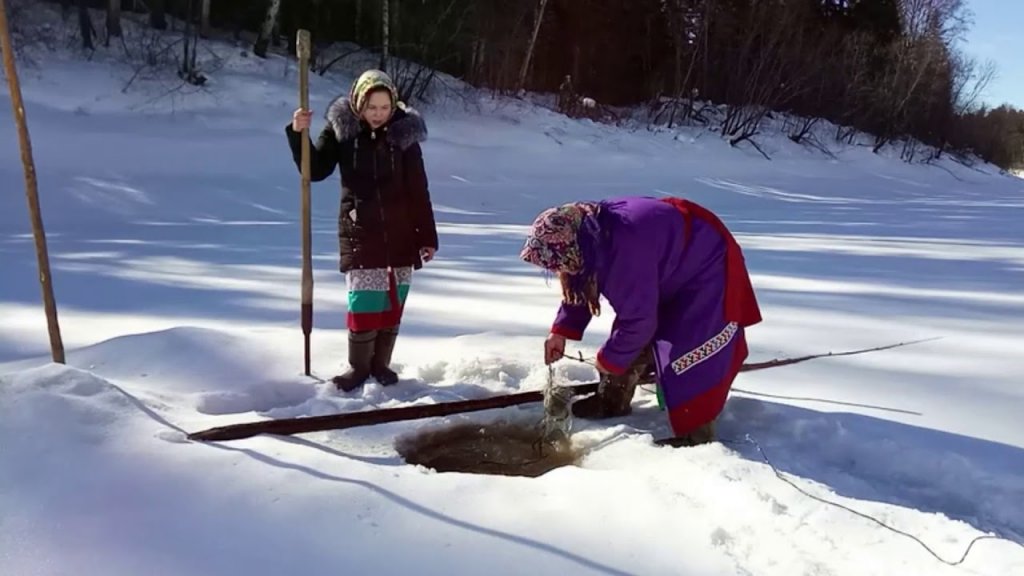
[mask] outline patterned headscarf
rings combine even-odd
[[[380,70],[372,69],[364,72],[359,77],[352,85],[350,91],[349,100],[352,111],[357,116],[361,115],[367,103],[369,92],[376,88],[382,88],[386,89],[390,97],[393,108],[396,104],[398,99],[398,91],[392,79],[384,72]]]
[[[598,314],[600,309],[597,299],[596,286],[594,275],[598,264],[596,248],[598,203],[576,202],[547,209],[538,215],[532,225],[531,231],[520,254],[521,259],[553,273],[558,273],[562,279],[564,299],[570,303],[587,303],[593,313]]]

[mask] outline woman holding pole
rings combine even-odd
[[[339,269],[345,275],[348,292],[348,370],[332,380],[343,391],[355,390],[371,377],[384,386],[398,382],[398,375],[389,367],[414,270],[433,259],[439,244],[420,143],[426,140],[427,129],[420,114],[399,100],[397,89],[387,73],[369,69],[354,82],[348,94],[337,97],[327,108],[326,124],[310,149],[310,181],[325,181],[338,167],[341,179],[341,196],[338,226],[340,256]],[[296,166],[301,166],[302,132],[310,127],[312,111],[297,109],[285,130]]]

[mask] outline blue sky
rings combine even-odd
[[[994,61],[997,67],[996,76],[982,96],[983,101],[992,106],[1008,103],[1020,108],[1024,108],[1024,0],[967,0],[968,9],[973,13],[973,25],[966,36],[964,47],[966,52],[982,61],[990,59]]]

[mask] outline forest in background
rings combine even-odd
[[[921,159],[920,142],[929,146],[925,160],[945,154],[962,157],[970,152],[1005,169],[1024,167],[1024,111],[1007,105],[984,107],[978,98],[997,70],[991,64],[974,61],[959,46],[972,21],[966,0],[47,0],[61,5],[66,18],[78,18],[83,49],[120,36],[122,13],[144,14],[153,30],[167,30],[171,19],[181,23],[186,40],[178,72],[189,82],[201,83],[203,74],[194,68],[198,42],[213,31],[251,42],[254,55],[265,56],[271,46],[294,54],[295,30],[310,29],[316,53],[338,42],[350,42],[379,52],[381,65],[397,78],[404,98],[414,101],[433,80],[430,70],[396,64],[404,60],[457,77],[474,86],[513,94],[525,91],[560,93],[559,109],[572,116],[620,107],[646,106],[652,122],[673,125],[703,122],[707,104],[721,110],[719,131],[734,145],[753,140],[772,112],[788,113],[801,120],[787,123],[786,132],[793,141],[814,144],[813,128],[823,119],[838,125],[834,139],[851,143],[859,133],[871,134],[875,150],[897,143],[905,160]],[[316,72],[323,73],[338,59],[322,57],[312,63]],[[105,12],[105,19],[95,22],[89,10]]]

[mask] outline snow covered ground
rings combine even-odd
[[[521,102],[475,98],[470,108],[456,97],[423,109],[431,132],[425,151],[442,241],[438,259],[417,274],[396,356],[401,385],[344,395],[301,376],[299,182],[282,131],[296,103],[295,66],[235,55],[200,94],[165,93],[157,80],[139,81],[122,94],[129,68],[52,56],[21,69],[68,365],[51,364],[14,129],[0,143],[0,262],[0,574],[18,576],[82,575],[445,574],[928,574],[1024,574],[1024,547],[1005,540],[981,540],[959,566],[949,568],[918,543],[855,513],[817,501],[782,481],[762,459],[759,447],[783,476],[808,493],[846,506],[920,539],[945,560],[957,562],[972,539],[985,533],[1024,543],[1024,359],[1024,180],[943,160],[932,166],[910,165],[861,147],[835,148],[836,159],[767,135],[760,142],[773,161],[696,128],[653,133],[573,121]],[[651,390],[638,391],[633,416],[608,422],[576,422],[575,441],[590,450],[583,463],[535,479],[437,473],[405,464],[394,450],[395,438],[449,421],[540,418],[537,405],[444,419],[214,444],[188,443],[185,433],[232,422],[431,403],[539,388],[547,376],[539,352],[559,299],[557,287],[516,258],[527,226],[537,212],[561,201],[632,194],[687,196],[721,213],[743,244],[766,319],[751,331],[753,361],[940,337],[911,347],[743,374],[719,430],[728,443],[681,450],[653,446],[669,430]],[[336,177],[313,187],[315,291],[314,372],[327,378],[345,366],[344,283],[336,268]],[[352,79],[352,71],[313,80],[312,105],[317,114]],[[611,314],[594,322],[579,350],[592,356],[610,327]],[[593,380],[588,366],[564,362],[557,369],[563,383]],[[9,102],[0,117],[13,127]]]

